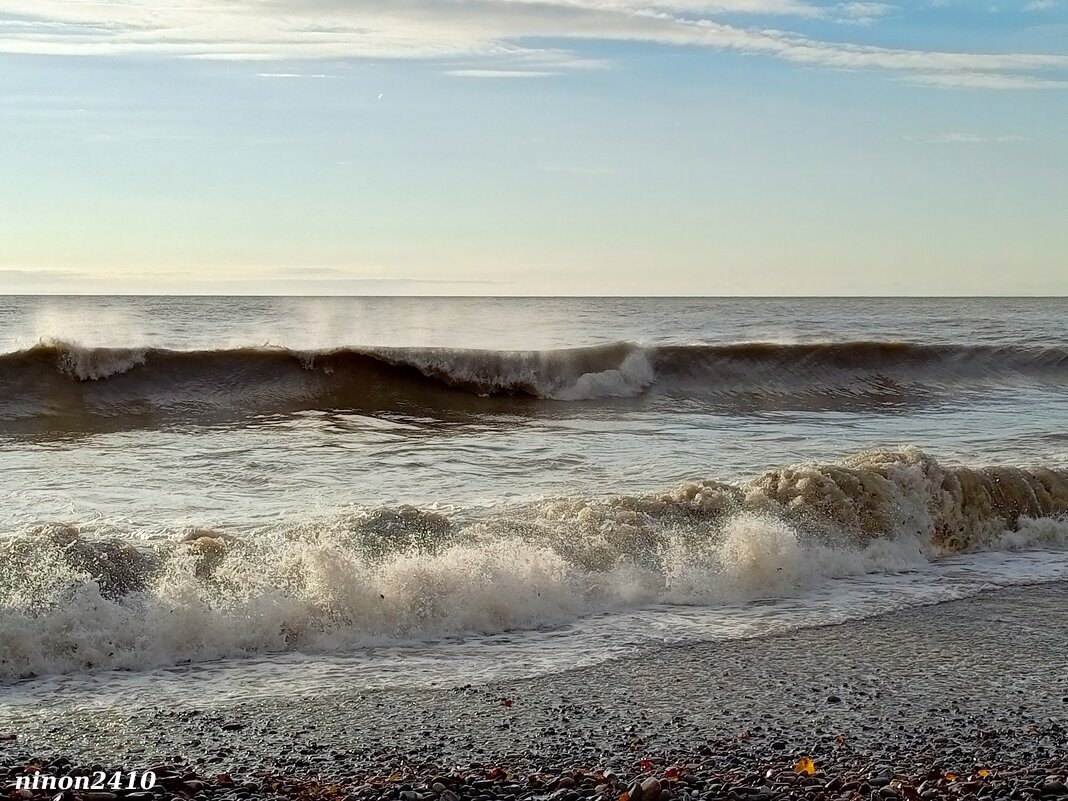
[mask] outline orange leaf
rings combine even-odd
[[[945,774],[946,781],[947,780],[951,782],[955,781],[957,779],[957,775],[952,773],[949,773]]]
[[[816,773],[816,766],[812,759],[808,757],[803,757],[794,764],[794,768],[795,773],[811,776]]]
[[[991,771],[984,769],[982,769],[978,771],[978,775],[985,778],[986,777],[991,775]]]

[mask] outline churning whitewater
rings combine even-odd
[[[499,669],[540,672],[627,655],[644,643],[749,636],[873,615],[897,605],[933,603],[1003,585],[1068,579],[1068,315],[1060,299],[106,298],[0,298],[0,681],[45,686],[112,681],[112,670],[130,671],[133,684],[157,672],[245,671],[257,683],[261,666],[278,666],[279,688],[306,687],[310,666],[361,663],[371,685],[387,684],[423,657],[434,680]]]
[[[97,668],[131,669],[291,650],[334,651],[355,646],[561,626],[593,614],[672,604],[705,606],[784,596],[845,576],[913,569],[949,554],[1068,544],[1068,470],[996,467],[978,469],[946,466],[913,448],[865,453],[835,464],[772,469],[743,486],[703,479],[648,495],[569,498],[447,514],[408,507],[360,508],[326,518],[235,534],[224,528],[153,532],[147,537],[112,523],[38,525],[0,538],[0,677],[12,678]]]

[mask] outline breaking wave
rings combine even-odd
[[[46,343],[0,356],[0,422],[40,419],[128,418],[150,424],[162,419],[209,417],[232,419],[253,415],[309,410],[407,411],[430,412],[452,408],[495,408],[495,401],[603,401],[659,394],[757,408],[919,403],[972,386],[1006,385],[1026,381],[1063,387],[1068,378],[1068,349],[942,345],[860,341],[835,343],[642,346],[625,342],[582,348],[541,351],[490,351],[424,348],[377,348],[298,351],[274,347],[181,351],[153,348],[118,349],[86,348],[63,342]]]
[[[1068,469],[1003,467],[971,468],[943,465],[914,448],[865,453],[838,463],[773,469],[743,486],[702,479],[648,495],[558,499],[516,506],[445,514],[412,508],[364,508],[299,525],[245,531],[193,530],[154,534],[100,525],[48,524],[0,536],[0,679],[102,668],[132,669],[291,650],[332,651],[359,645],[560,626],[592,614],[667,603],[711,606],[795,593],[837,577],[906,570],[951,553],[1068,545]]]

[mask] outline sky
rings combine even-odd
[[[0,0],[0,293],[588,295],[1066,295],[1068,286],[1068,0],[845,2],[787,0]]]

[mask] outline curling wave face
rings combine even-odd
[[[15,426],[47,421],[49,425],[78,427],[93,419],[124,419],[146,425],[175,420],[240,419],[254,415],[328,409],[436,414],[451,409],[530,409],[535,401],[600,401],[662,395],[736,407],[826,408],[918,404],[971,387],[1010,386],[1025,383],[1061,387],[1068,378],[1068,349],[1019,346],[966,346],[854,341],[838,343],[641,346],[624,342],[592,347],[542,351],[501,351],[419,348],[378,348],[301,351],[270,347],[183,351],[154,348],[86,348],[63,342],[43,343],[25,350],[0,355],[0,425]]]
[[[113,526],[60,524],[44,525],[0,536],[0,679],[103,668],[133,669],[292,650],[330,652],[362,645],[561,626],[588,615],[667,603],[706,606],[791,594],[838,577],[906,570],[951,553],[1068,545],[1068,470],[946,467],[914,448],[864,453],[839,463],[774,469],[741,486],[709,480],[689,482],[662,493],[598,498],[568,498],[449,515],[407,507],[359,509],[323,520],[233,534],[221,529],[164,532],[150,539]]]

